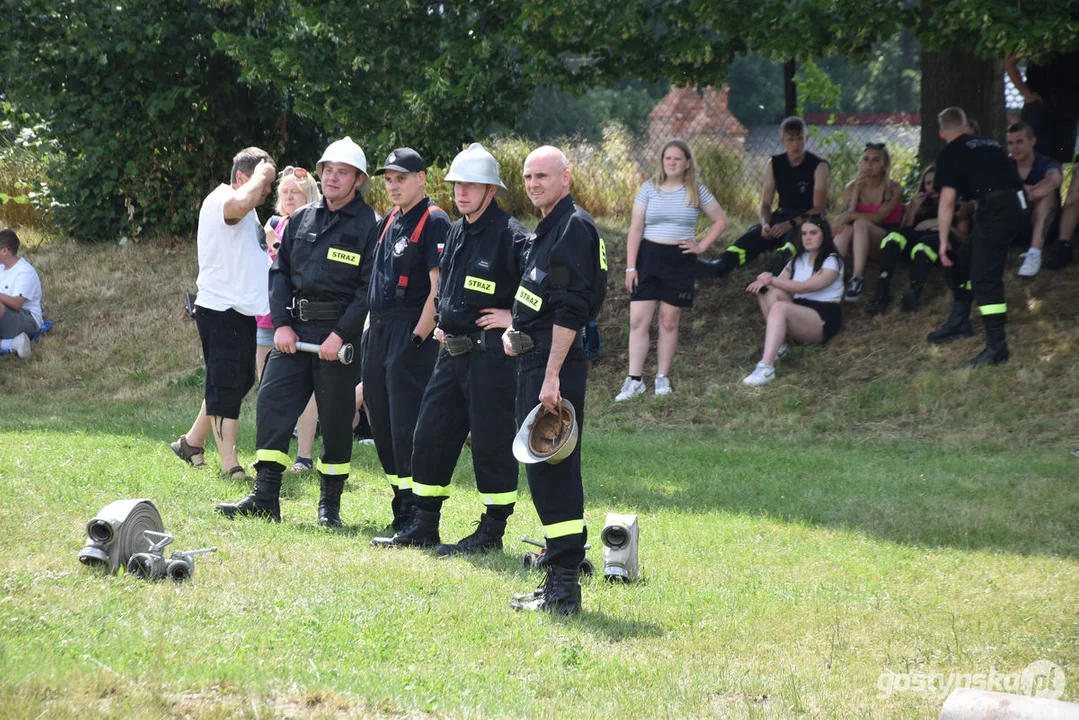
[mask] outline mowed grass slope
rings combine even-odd
[[[612,405],[625,370],[625,308],[618,228],[606,228],[612,256],[612,289],[602,323],[606,349],[593,367],[585,439],[587,518],[594,540],[608,510],[640,514],[644,581],[631,587],[586,582],[584,615],[569,620],[513,614],[507,598],[541,579],[521,566],[520,536],[541,534],[526,491],[510,524],[505,554],[443,561],[419,552],[376,550],[368,542],[388,521],[388,494],[371,448],[356,446],[341,532],[319,532],[314,525],[317,476],[291,476],[285,486],[282,526],[221,520],[212,504],[244,495],[247,487],[216,478],[215,452],[204,470],[182,466],[164,444],[188,427],[200,398],[191,381],[200,361],[195,325],[183,317],[181,293],[195,284],[195,248],[172,244],[89,247],[52,241],[26,250],[47,283],[46,316],[59,322],[28,363],[0,357],[0,699],[5,717],[69,716],[90,711],[105,717],[361,716],[381,717],[937,717],[944,694],[888,690],[894,673],[1017,673],[1039,658],[1058,663],[1070,679],[1064,699],[1079,700],[1079,464],[1064,452],[1076,439],[1076,270],[1039,276],[1030,286],[1009,281],[1014,358],[1006,367],[975,373],[955,368],[980,344],[928,349],[919,341],[948,308],[941,289],[920,316],[873,319],[851,310],[847,330],[825,348],[796,348],[772,385],[748,391],[739,384],[757,358],[762,328],[740,276],[701,289],[699,307],[687,316],[672,398]],[[77,564],[86,521],[105,504],[121,497],[153,497],[180,549],[217,545],[219,553],[198,558],[195,579],[182,586],[108,577]],[[443,535],[452,540],[468,532],[479,511],[466,452],[444,514]],[[253,401],[242,417],[241,459],[254,459]]]

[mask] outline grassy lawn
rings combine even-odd
[[[26,250],[47,285],[46,314],[59,323],[26,364],[0,357],[0,703],[5,717],[63,717],[90,712],[106,717],[358,716],[363,717],[937,717],[944,694],[890,689],[912,674],[1020,673],[1034,660],[1051,660],[1070,679],[1063,700],[1079,701],[1079,465],[1064,451],[1078,440],[1075,306],[1077,269],[1010,286],[1015,357],[1006,367],[975,374],[955,367],[981,346],[927,348],[919,341],[948,307],[939,288],[924,315],[871,318],[851,313],[847,330],[825,348],[796,348],[776,383],[754,391],[739,385],[759,354],[760,324],[737,286],[742,278],[702,288],[699,306],[687,316],[673,397],[615,406],[610,401],[625,371],[625,296],[614,287],[602,323],[606,348],[593,367],[585,439],[586,516],[595,539],[608,510],[640,514],[643,581],[629,587],[586,581],[584,614],[571,620],[514,614],[507,599],[539,582],[540,576],[522,568],[520,536],[540,533],[526,491],[510,524],[505,552],[477,559],[438,559],[420,552],[371,548],[368,541],[389,522],[389,495],[370,447],[356,447],[340,533],[316,530],[317,475],[292,476],[285,482],[282,525],[219,519],[212,505],[245,495],[247,487],[217,478],[215,452],[203,470],[182,466],[164,444],[186,429],[198,407],[199,389],[188,385],[200,361],[195,330],[182,316],[180,293],[194,281],[194,248],[170,244],[88,248],[55,241]],[[198,558],[194,581],[180,586],[102,575],[77,563],[86,521],[107,503],[122,497],[152,497],[181,550],[217,544],[219,553]],[[453,540],[469,532],[479,510],[466,453],[444,512],[443,537]],[[242,416],[241,459],[253,460],[253,398]]]

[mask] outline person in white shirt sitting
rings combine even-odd
[[[11,351],[24,359],[30,356],[30,342],[29,337],[37,333],[42,323],[42,288],[38,274],[26,259],[19,257],[20,240],[12,229],[2,229],[0,233],[0,349]]]
[[[829,223],[820,215],[805,215],[802,225],[796,254],[779,276],[766,272],[760,274],[755,281],[747,286],[747,292],[757,294],[762,313],[766,319],[765,343],[762,358],[752,373],[743,380],[744,385],[762,385],[775,379],[774,361],[786,354],[786,341],[788,337],[800,343],[819,344],[826,342],[842,328],[843,264],[837,251]]]

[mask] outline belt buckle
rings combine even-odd
[[[308,308],[308,300],[300,298],[297,304],[298,319],[299,318],[301,322],[307,322],[308,320],[307,312]]]
[[[472,351],[472,342],[468,337],[453,336],[446,336],[446,347],[450,355],[456,357]]]

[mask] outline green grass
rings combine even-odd
[[[891,673],[1017,673],[1038,659],[1052,660],[1071,678],[1063,699],[1079,701],[1079,490],[1074,482],[1079,464],[1063,451],[1076,441],[1075,270],[1040,277],[1032,285],[1009,284],[1010,297],[1028,295],[1012,326],[1016,356],[1008,366],[977,374],[955,368],[975,347],[926,348],[919,340],[946,301],[938,295],[924,316],[849,317],[848,329],[825,348],[796,348],[774,384],[752,391],[739,384],[759,353],[760,324],[735,280],[702,288],[698,307],[686,317],[673,397],[614,406],[611,400],[625,371],[625,296],[614,285],[602,320],[606,350],[592,366],[584,441],[587,521],[595,539],[608,510],[640,515],[643,582],[627,587],[585,582],[585,614],[569,619],[515,615],[507,600],[540,580],[521,566],[520,535],[538,536],[539,523],[525,490],[510,524],[505,552],[477,559],[447,559],[368,546],[389,519],[389,495],[371,448],[358,446],[343,506],[344,532],[315,529],[316,476],[290,476],[284,485],[283,525],[222,520],[212,505],[245,495],[246,486],[217,478],[215,452],[201,471],[180,464],[165,445],[188,426],[197,407],[199,353],[193,324],[183,318],[181,292],[194,284],[194,248],[171,243],[89,247],[31,237],[28,253],[47,286],[46,315],[59,322],[26,363],[0,357],[0,705],[6,718],[95,714],[106,717],[358,716],[363,717],[937,717],[944,697],[930,692],[881,692]],[[105,575],[77,563],[86,521],[107,503],[122,497],[152,497],[181,550],[217,544],[219,553],[198,558],[194,581],[181,586]],[[444,514],[443,535],[452,540],[468,533],[479,509],[466,453]],[[241,416],[241,460],[254,459],[253,397]],[[615,280],[620,279],[618,227],[607,227]]]

